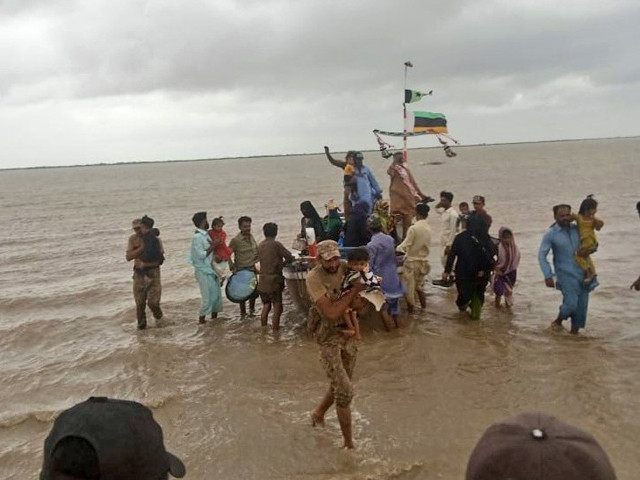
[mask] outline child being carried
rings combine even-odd
[[[212,266],[219,278],[220,284],[221,286],[230,274],[229,261],[231,257],[232,251],[227,245],[226,242],[227,235],[223,228],[224,225],[223,216],[212,219],[211,228],[209,234],[212,246],[214,245],[212,262]]]
[[[342,284],[341,295],[344,295],[357,282],[365,284],[367,288],[358,294],[373,305],[379,311],[385,302],[385,297],[380,286],[381,278],[369,271],[369,254],[366,248],[356,248],[348,252],[347,259],[348,270],[345,273]],[[360,330],[357,312],[350,308],[343,314],[343,328],[348,335],[352,336],[357,340],[361,340]]]
[[[598,246],[598,242],[594,231],[599,231],[603,226],[604,222],[596,217],[598,203],[593,197],[593,195],[589,195],[581,203],[578,214],[572,214],[572,220],[577,223],[580,240],[580,249],[578,253],[583,253],[583,255],[576,254],[575,260],[579,267],[585,272],[584,285],[589,285],[596,276],[595,266],[591,258],[591,254],[596,253]]]

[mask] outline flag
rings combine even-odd
[[[446,117],[441,113],[417,111],[413,111],[414,121],[414,125],[413,132],[426,132],[435,134],[442,133],[448,133]]]
[[[418,101],[424,96],[431,95],[432,91],[425,93],[414,90],[405,89],[405,96],[404,103],[410,103]]]

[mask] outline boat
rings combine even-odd
[[[315,265],[315,259],[312,257],[307,257],[303,256],[298,258],[293,262],[284,267],[283,272],[286,287],[294,303],[300,312],[306,316],[312,304],[312,301],[306,289],[306,279],[309,272]],[[360,312],[360,319],[365,323],[375,327],[380,326],[384,327],[384,323],[382,319],[381,314],[370,305],[364,311]],[[401,274],[404,255],[399,254],[396,259],[398,263],[398,273]],[[353,248],[341,247],[340,249],[342,258],[346,258],[347,252]]]

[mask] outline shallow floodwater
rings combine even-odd
[[[280,224],[280,241],[289,246],[299,224],[298,204],[307,198],[320,208],[330,197],[340,201],[342,173],[319,155],[11,171],[0,171],[0,402],[0,479],[37,479],[44,440],[58,412],[94,394],[137,400],[151,407],[163,427],[168,448],[185,460],[189,479],[463,479],[467,458],[480,435],[490,423],[520,412],[540,409],[592,432],[608,452],[621,480],[635,480],[640,470],[640,293],[628,289],[640,272],[640,222],[634,208],[640,197],[640,138],[457,148],[457,158],[446,159],[440,148],[410,151],[410,167],[424,191],[435,197],[442,188],[455,192],[455,204],[484,193],[493,222],[493,235],[502,224],[512,227],[522,254],[513,312],[495,309],[489,295],[481,322],[471,321],[454,307],[454,292],[426,285],[427,311],[404,319],[404,328],[388,334],[378,325],[366,325],[355,374],[354,429],[357,451],[343,452],[334,410],[330,411],[325,429],[312,429],[308,415],[327,385],[315,345],[303,327],[304,316],[285,294],[284,326],[277,335],[260,327],[258,318],[240,320],[237,307],[227,302],[221,319],[201,327],[197,323],[199,293],[187,256],[192,232],[191,215],[200,210],[226,217],[229,236],[236,234],[235,219],[242,214],[253,217],[255,238],[262,240],[261,225],[270,220]],[[541,236],[552,221],[551,206],[564,201],[576,206],[590,192],[600,201],[599,214],[606,223],[595,259],[601,285],[592,295],[587,328],[578,338],[547,328],[557,312],[560,294],[545,287],[535,258]],[[123,259],[131,219],[146,213],[156,219],[168,257],[162,269],[164,319],[160,328],[136,331],[130,264]],[[364,155],[384,189],[388,188],[387,162],[373,151]],[[433,230],[432,275],[439,276],[439,216],[428,218]]]

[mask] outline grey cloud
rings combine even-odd
[[[330,93],[337,88],[352,92],[398,82],[397,66],[390,67],[389,60],[410,57],[418,65],[428,65],[428,79],[441,84],[459,77],[470,79],[509,75],[520,79],[524,86],[542,81],[549,76],[559,76],[565,71],[585,71],[605,82],[616,72],[637,34],[638,9],[632,7],[623,17],[614,9],[574,23],[545,12],[527,17],[500,10],[480,21],[469,18],[467,2],[447,2],[446,6],[422,1],[386,2],[241,2],[235,10],[224,9],[226,4],[200,1],[166,3],[150,2],[97,2],[73,12],[65,11],[57,20],[51,39],[62,57],[56,73],[76,78],[75,96],[84,97],[141,93],[158,90],[185,91],[248,90],[260,95],[274,95],[282,99],[296,91],[301,96]],[[635,70],[627,68],[627,75],[618,79],[634,77]]]

